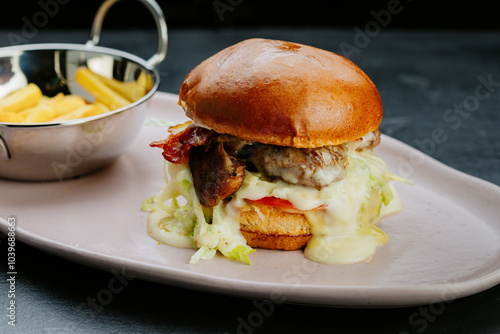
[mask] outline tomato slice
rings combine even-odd
[[[285,199],[282,199],[274,197],[268,196],[269,197],[264,197],[260,199],[255,200],[245,199],[250,202],[269,206],[278,207],[282,209],[290,210],[303,211],[298,209],[289,201]],[[307,211],[323,210],[327,209],[325,205],[321,205],[313,209]]]

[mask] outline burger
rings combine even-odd
[[[158,241],[172,246],[197,248],[189,263],[211,258],[218,252],[228,258],[250,264],[249,255],[257,248],[280,250],[303,250],[305,257],[316,262],[330,264],[348,264],[371,260],[377,247],[387,243],[387,235],[375,225],[382,215],[399,211],[402,205],[389,181],[403,179],[389,172],[384,162],[372,151],[380,142],[379,126],[383,113],[381,98],[374,84],[362,70],[349,60],[337,54],[310,46],[284,41],[261,39],[249,39],[224,49],[201,63],[188,74],[180,89],[179,104],[191,121],[168,128],[168,137],[151,143],[152,147],[160,148],[166,161],[166,183],[159,193],[147,201],[149,234]]]

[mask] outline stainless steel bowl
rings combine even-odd
[[[139,73],[143,72],[150,77],[153,84],[152,88],[144,97],[125,107],[97,116],[69,121],[28,124],[0,123],[0,177],[18,180],[44,181],[49,180],[62,180],[90,173],[109,165],[126,150],[135,138],[143,123],[148,102],[159,87],[159,76],[156,67],[165,57],[167,49],[167,27],[162,11],[154,0],[140,0],[153,14],[158,29],[158,50],[148,61],[125,52],[97,46],[100,36],[102,22],[108,9],[119,0],[108,0],[102,4],[95,17],[89,41],[85,45],[69,44],[35,44],[0,48],[0,97],[5,95],[29,83],[37,83],[44,95],[53,96],[60,92],[82,95],[91,101],[92,97],[74,81],[76,69],[81,66],[87,66],[93,71],[124,82],[135,80]]]

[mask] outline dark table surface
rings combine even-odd
[[[384,118],[381,124],[382,132],[419,149],[447,165],[500,186],[500,34],[495,31],[406,31],[380,30],[364,38],[355,29],[289,28],[229,29],[205,30],[171,29],[167,59],[160,65],[161,91],[176,93],[186,74],[201,61],[225,47],[250,37],[261,37],[287,40],[311,45],[346,55],[363,69],[377,85],[384,104]],[[37,333],[226,333],[298,333],[302,332],[357,333],[500,333],[500,285],[483,292],[447,303],[404,308],[378,309],[346,309],[283,304],[275,306],[273,312],[252,328],[240,326],[257,310],[254,301],[157,284],[137,279],[132,280],[104,306],[91,308],[87,302],[110,284],[113,274],[77,264],[52,256],[26,245],[18,244],[16,249],[17,277],[17,325],[14,329],[7,325],[6,240],[4,236],[1,241],[0,282],[0,332]],[[104,31],[100,44],[148,58],[156,50],[156,32],[147,30]],[[0,46],[10,45],[21,37],[25,43],[55,42],[84,43],[88,38],[88,31],[46,31],[41,29],[37,33],[23,36],[21,31],[0,31]],[[419,146],[419,142],[431,137],[435,128],[442,128],[448,139],[431,147]],[[482,80],[490,80],[491,95],[484,99],[473,99]],[[452,122],[444,118],[448,110],[478,101],[467,106],[471,112],[459,114]],[[5,194],[9,189],[0,189]]]

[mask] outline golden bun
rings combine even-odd
[[[337,54],[309,46],[284,41],[261,39],[249,39],[224,49],[201,63],[189,73],[181,87],[179,95],[179,103],[184,109],[186,114],[197,125],[242,138],[267,144],[308,148],[338,144],[357,139],[378,128],[382,117],[382,103],[378,92],[374,84],[362,70],[349,60]]]
[[[271,249],[294,250],[300,249],[305,246],[312,236],[309,224],[305,216],[300,213],[287,212],[275,207],[257,204],[252,204],[242,208],[240,214],[240,232],[245,238],[249,247]]]

